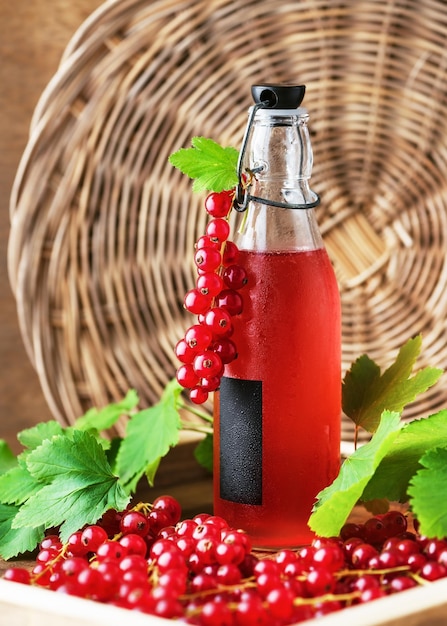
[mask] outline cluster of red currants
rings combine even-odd
[[[205,209],[211,218],[207,225],[205,234],[198,239],[194,258],[198,276],[195,287],[186,293],[184,300],[185,309],[198,317],[198,323],[191,326],[175,347],[175,354],[182,364],[177,370],[176,377],[179,384],[188,389],[191,400],[197,404],[203,404],[207,399],[209,393],[218,389],[225,365],[237,357],[237,348],[231,338],[232,330],[232,317],[241,313],[243,308],[243,301],[239,291],[247,282],[246,272],[242,266],[237,264],[239,251],[236,245],[228,239],[230,232],[229,216],[233,205],[234,191],[224,191],[219,193],[210,193],[205,200]]]
[[[122,512],[110,511],[97,523],[72,534],[67,544],[62,545],[57,535],[49,535],[42,542],[32,571],[14,565],[5,572],[4,579],[34,585],[132,610],[202,626],[287,626],[363,603],[447,576],[447,540],[429,539],[407,529],[407,519],[400,511],[391,511],[383,516],[373,517],[364,524],[346,524],[338,537],[315,539],[312,544],[297,550],[285,549],[267,556],[253,553],[249,536],[244,531],[232,529],[222,517],[200,514],[191,519],[180,520],[180,504],[169,495],[157,498],[152,505],[142,504]]]

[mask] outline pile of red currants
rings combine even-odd
[[[218,389],[225,365],[237,357],[237,348],[231,338],[232,330],[232,317],[241,313],[243,308],[243,301],[239,292],[248,280],[243,267],[237,264],[239,251],[236,245],[228,239],[230,233],[229,216],[233,205],[234,191],[224,191],[219,193],[210,193],[205,200],[205,209],[211,218],[207,225],[205,234],[198,239],[194,258],[197,271],[196,286],[185,294],[184,303],[186,310],[198,317],[197,323],[188,328],[184,337],[175,345],[175,354],[182,364],[177,370],[176,377],[180,385],[188,389],[191,401],[202,405],[207,399],[209,393]]]
[[[33,567],[28,569],[12,565],[5,573],[4,579],[40,587],[120,607],[201,626],[283,626],[294,624],[415,587],[447,576],[447,540],[429,539],[407,529],[407,517],[397,510],[373,517],[363,524],[345,524],[338,538],[316,538],[312,544],[297,550],[285,549],[270,555],[253,552],[249,536],[245,532],[231,528],[222,517],[203,514],[181,521],[180,504],[168,495],[157,498],[152,504],[139,504],[122,512],[111,510],[97,523],[72,534],[64,546],[57,535],[49,535],[42,542]]]

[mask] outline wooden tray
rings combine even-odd
[[[87,626],[161,626],[169,624],[174,625],[175,621],[135,612],[38,588],[0,580],[0,623],[9,626]],[[353,607],[321,618],[300,623],[300,626],[366,626],[442,626],[447,623],[447,579],[436,582],[362,605]]]

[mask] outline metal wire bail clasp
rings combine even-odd
[[[246,211],[250,197],[249,190],[253,173],[249,171],[250,177],[247,182],[243,180],[243,174],[242,169],[248,140],[255,116],[258,110],[268,105],[268,102],[261,102],[252,106],[251,109],[249,118],[244,135],[238,160],[237,169],[238,183],[236,187],[234,202],[234,209],[239,212]]]

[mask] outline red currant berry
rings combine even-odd
[[[207,601],[201,608],[200,617],[200,624],[203,626],[233,626],[234,623],[232,611],[224,601],[214,600]]]
[[[343,550],[335,544],[327,544],[316,551],[313,557],[313,562],[315,567],[322,567],[331,572],[337,571],[343,568],[345,562]]]
[[[223,281],[229,288],[233,289],[238,290],[245,286],[248,280],[246,272],[244,268],[239,265],[234,264],[225,268],[222,275]]]
[[[232,191],[214,192],[210,193],[205,200],[205,208],[209,215],[213,217],[218,217],[222,218],[227,216],[231,209],[234,196],[234,191],[230,190]]]
[[[120,529],[123,534],[130,534],[128,533],[144,536],[148,533],[149,527],[149,522],[146,516],[142,512],[138,511],[129,511],[123,515],[120,524]]]
[[[377,545],[382,543],[387,537],[387,533],[383,521],[378,517],[374,516],[366,521],[364,525],[364,537],[366,542]]]
[[[212,349],[215,353],[219,355],[221,359],[223,364],[227,364],[233,361],[237,356],[237,349],[236,345],[230,338],[226,337],[222,337],[213,343]]]
[[[210,377],[201,379],[200,386],[201,386],[203,390],[207,391],[209,393],[215,391],[219,388],[221,380],[221,376],[213,376],[215,377]]]
[[[46,587],[50,586],[50,581],[52,576],[54,572],[52,568],[46,565],[41,563],[37,563],[32,570],[32,584],[35,584]],[[57,574],[61,576],[60,572]]]
[[[227,311],[231,316],[238,315],[242,312],[243,308],[243,300],[241,295],[236,291],[232,289],[226,289],[221,292],[216,298],[216,305],[221,308]]]
[[[174,524],[178,523],[181,517],[181,505],[177,499],[170,495],[161,495],[154,500],[152,504],[154,510],[162,510],[169,516],[170,524]]]
[[[340,533],[340,537],[344,542],[352,538],[359,538],[363,539],[363,525],[350,522],[348,522],[341,528]]]
[[[382,598],[382,597],[386,596],[386,591],[379,587],[367,589],[361,593],[360,600],[359,598],[360,603],[366,603],[376,599]]]
[[[187,364],[192,362],[197,351],[189,346],[185,339],[180,339],[177,343],[175,347],[175,354],[178,359],[183,363]]]
[[[156,601],[153,611],[159,617],[163,617],[166,619],[175,619],[181,617],[183,614],[183,608],[179,600],[171,597]]]
[[[396,510],[392,510],[387,512],[383,517],[382,520],[385,530],[387,536],[390,537],[396,536],[406,532],[407,528],[407,519],[404,514]]]
[[[147,517],[148,519],[150,531],[152,535],[158,535],[159,532],[165,528],[171,525],[169,515],[160,509],[156,509],[151,511]]]
[[[409,555],[407,559],[407,564],[410,568],[413,573],[418,573],[427,562],[427,558],[423,554],[419,553],[415,553]]]
[[[4,572],[3,579],[11,581],[21,583],[26,585],[30,585],[31,577],[30,573],[27,569],[20,567],[10,567]]]
[[[224,249],[222,259],[222,263],[225,267],[233,264],[237,261],[239,254],[239,250],[235,243],[231,241],[226,241]]]
[[[185,335],[185,340],[188,345],[195,350],[196,353],[203,350],[207,350],[212,340],[213,336],[211,330],[205,326],[198,324],[191,326],[186,332]]]
[[[126,550],[124,546],[118,542],[112,540],[108,540],[104,542],[97,548],[96,555],[98,561],[119,561],[122,557],[126,556]]]
[[[238,603],[235,614],[236,622],[237,626],[252,626],[256,625],[261,626],[268,624],[270,621],[267,613],[267,609],[264,607],[261,597],[254,595],[248,595]]]
[[[199,378],[195,372],[192,364],[184,364],[178,368],[176,374],[176,378],[179,384],[185,388],[190,389],[196,386],[199,382]]]
[[[85,548],[90,552],[95,552],[102,543],[108,539],[106,531],[101,527],[97,525],[88,526],[82,531],[81,540]]]
[[[380,587],[380,579],[377,575],[369,574],[365,574],[359,577],[352,583],[352,589],[358,591],[362,592],[368,589],[374,589]]]
[[[372,545],[365,543],[361,543],[354,548],[351,554],[351,560],[353,567],[364,568],[368,567],[369,562],[372,557],[378,556],[378,552]]]
[[[59,551],[63,548],[62,543],[57,535],[48,535],[41,541],[40,545],[40,549],[44,549],[51,548],[55,549]]]
[[[188,574],[187,570],[170,570],[162,574],[158,579],[158,585],[174,591],[174,593],[179,595],[185,593],[187,588],[188,582],[187,578]]]
[[[230,314],[222,308],[216,307],[207,311],[204,317],[204,321],[205,325],[209,327],[215,335],[225,335],[229,333],[232,329],[231,318]]]
[[[266,597],[269,613],[275,618],[281,621],[289,620],[293,612],[293,605],[294,595],[291,590],[284,587],[278,587],[271,590]]]
[[[216,218],[209,222],[206,228],[206,234],[213,240],[220,241],[218,242],[222,243],[227,240],[230,233],[230,226],[228,222],[224,219],[220,218]]]
[[[60,551],[53,548],[48,548],[39,551],[36,557],[36,562],[45,564],[50,563],[56,559],[59,555]]]
[[[217,269],[221,264],[221,255],[219,251],[214,248],[205,248],[205,247],[197,250],[195,254],[195,263],[198,268],[207,272],[211,272]]]
[[[148,564],[146,559],[142,555],[134,554],[128,554],[121,559],[119,563],[119,567],[122,572],[143,572],[145,575],[147,572]]]
[[[333,592],[335,588],[336,581],[332,573],[325,569],[315,569],[310,571],[305,582],[305,587],[308,594],[313,597],[322,595]]]
[[[211,526],[218,529],[220,532],[224,530],[228,530],[229,529],[229,525],[227,521],[223,518],[221,516],[215,515],[211,515],[204,521],[204,525]]]
[[[197,385],[191,389],[189,394],[191,401],[195,404],[199,405],[204,403],[208,400],[209,394],[208,390],[206,390],[202,385]]]
[[[444,578],[447,574],[447,568],[443,564],[433,561],[429,561],[423,565],[419,573],[420,576],[424,579],[430,581],[439,580],[437,579]]]
[[[129,533],[124,535],[119,539],[119,543],[126,549],[128,555],[137,555],[145,557],[147,552],[147,545],[145,540],[139,534]]]
[[[391,549],[389,550],[384,550],[379,554],[378,559],[380,567],[387,568],[394,568],[404,564],[404,557],[396,550]]]
[[[426,556],[433,560],[437,560],[439,556],[443,551],[447,549],[447,542],[443,539],[432,539],[427,541],[423,551]]]
[[[197,289],[204,295],[208,295],[214,297],[218,295],[222,291],[224,284],[224,282],[221,276],[213,272],[206,272],[198,277],[196,284]]]
[[[389,586],[390,593],[394,593],[406,590],[416,586],[417,585],[416,581],[411,578],[407,576],[397,576],[391,580]]]
[[[159,556],[165,552],[173,550],[179,551],[177,547],[174,542],[170,539],[157,539],[153,544],[150,549],[150,558],[156,560]]]
[[[187,519],[180,522],[176,525],[176,532],[178,537],[192,537],[194,531],[198,524],[195,520]]]
[[[186,293],[184,300],[184,308],[190,312],[197,315],[201,313],[205,313],[209,308],[213,298],[209,295],[205,295],[197,289],[192,289]]]
[[[282,566],[280,566],[276,560],[264,559],[260,559],[254,566],[253,572],[255,576],[257,576],[266,573],[272,574],[277,576],[281,576],[280,575],[282,571]]]
[[[84,543],[82,539],[82,531],[77,531],[71,534],[68,539],[67,544],[67,554],[70,556],[82,556],[86,555],[89,550]]]
[[[195,249],[198,250],[205,248],[214,248],[214,249],[219,251],[220,252],[221,245],[218,241],[213,241],[209,236],[205,235],[202,235],[197,241],[195,245]]]
[[[185,558],[183,554],[175,544],[171,542],[170,549],[165,551],[157,557],[156,562],[159,572],[163,573],[172,570],[178,570],[182,571],[186,569]]]
[[[193,366],[195,373],[201,378],[213,377],[221,374],[223,367],[222,361],[219,355],[210,350],[200,353],[194,358]]]
[[[77,576],[83,569],[88,568],[88,561],[81,557],[69,557],[62,562],[61,566],[61,570],[64,576],[68,577]]]

